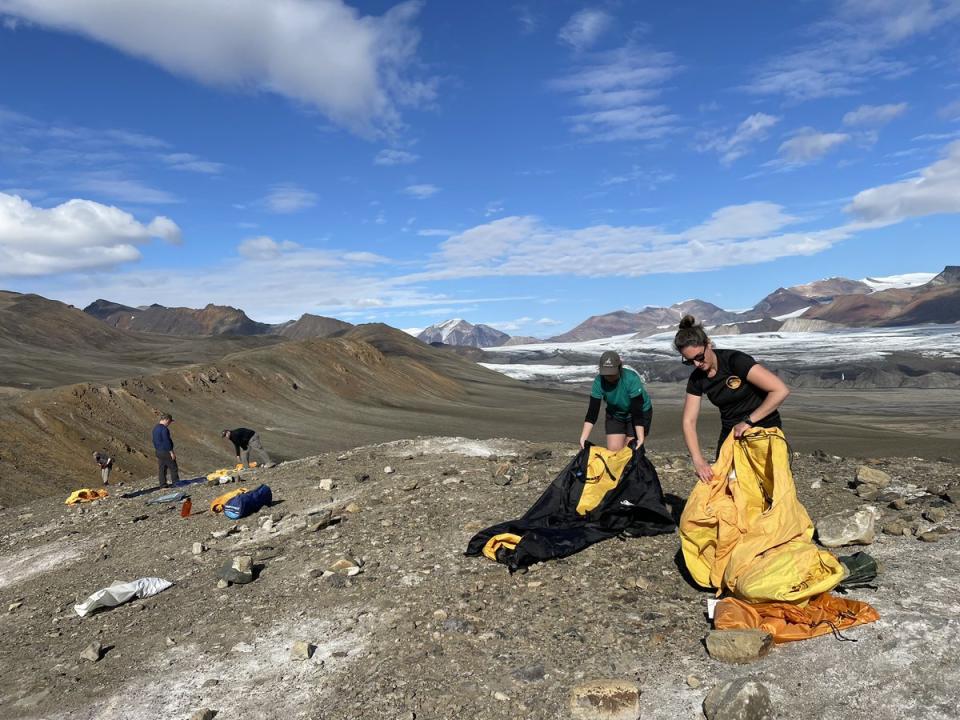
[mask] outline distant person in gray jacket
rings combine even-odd
[[[158,423],[153,429],[152,438],[158,461],[158,478],[160,487],[169,487],[179,481],[179,472],[173,442],[169,430],[169,425],[174,421],[169,413],[161,413]],[[170,475],[169,483],[167,479],[168,470]]]
[[[257,454],[259,465],[269,465],[271,462],[269,454],[264,450],[258,432],[247,428],[239,428],[231,430],[223,429],[222,437],[229,440],[233,445],[236,453],[237,462],[249,467],[250,453],[252,449]]]
[[[113,464],[113,459],[107,454],[96,451],[93,454],[94,460],[100,469],[101,474],[102,484],[105,486],[109,485],[109,477]]]

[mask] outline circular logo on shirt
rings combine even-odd
[[[727,387],[733,390],[740,388],[742,384],[742,380],[737,376],[730,376],[726,379],[725,383]]]

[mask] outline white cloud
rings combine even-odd
[[[363,135],[377,135],[399,126],[401,106],[421,104],[434,96],[434,84],[410,76],[420,32],[413,26],[422,2],[402,2],[380,16],[365,16],[340,0],[275,0],[266,3],[259,0],[169,0],[147,3],[106,0],[0,0],[0,13],[45,27],[80,34],[154,63],[171,72],[212,85],[274,93],[319,109],[333,122]]]
[[[651,191],[655,190],[662,184],[673,181],[676,177],[674,173],[667,172],[655,169],[650,169],[635,165],[628,171],[619,175],[609,176],[600,182],[600,186],[611,186],[623,184],[634,184],[645,188]]]
[[[135,245],[147,242],[154,237],[177,243],[181,240],[180,228],[166,217],[158,216],[145,226],[131,215],[117,208],[86,200],[74,199],[52,208],[41,208],[18,196],[0,193],[0,276],[35,276],[107,268],[141,259],[140,252]]]
[[[291,241],[277,241],[267,236],[260,236],[243,240],[238,247],[239,254],[247,258],[254,260],[259,260],[278,259],[284,252],[295,250],[301,246]]]
[[[896,104],[874,105],[861,105],[856,109],[845,114],[843,118],[843,124],[850,126],[878,126],[883,125],[907,111],[907,102]]]
[[[408,276],[407,282],[497,275],[533,276],[540,275],[597,275],[638,276],[655,273],[688,272],[762,262],[785,256],[814,253],[829,246],[833,237],[828,231],[784,234],[782,229],[798,221],[780,206],[766,201],[720,208],[704,222],[680,232],[668,232],[658,227],[597,225],[576,229],[549,227],[533,216],[511,216],[474,227],[446,240],[425,272]],[[603,269],[598,267],[596,257],[616,257],[616,261]]]
[[[386,264],[392,262],[390,258],[367,251],[356,251],[352,252],[347,252],[343,254],[343,258],[348,262],[358,264]]]
[[[409,164],[417,161],[420,157],[413,153],[401,150],[387,148],[378,152],[374,159],[374,164],[379,165],[390,166],[404,164]]]
[[[518,5],[513,8],[520,26],[521,33],[527,35],[534,33],[539,28],[539,19],[527,5]]]
[[[216,162],[204,160],[190,153],[171,153],[162,156],[162,160],[172,169],[199,173],[204,174],[220,174],[225,168],[224,164]]]
[[[957,100],[941,108],[938,113],[943,118],[952,121],[960,120],[960,100]]]
[[[316,194],[291,183],[286,183],[273,186],[266,196],[260,201],[270,212],[281,214],[291,214],[315,206],[318,198]]]
[[[960,141],[949,144],[942,159],[919,171],[917,176],[903,181],[871,188],[858,193],[845,209],[866,222],[895,223],[907,218],[946,213],[960,213]]]
[[[574,13],[558,33],[559,40],[569,45],[577,51],[582,51],[590,47],[605,33],[612,27],[613,17],[603,10],[595,9],[584,9]]]
[[[403,192],[411,197],[418,199],[426,199],[440,192],[440,188],[431,184],[414,184],[408,186],[403,189]]]
[[[850,139],[849,134],[839,133],[822,133],[810,127],[800,129],[792,138],[781,144],[778,150],[779,159],[774,163],[787,166],[796,166],[809,164],[818,160]]]
[[[513,320],[497,321],[484,322],[484,324],[509,334],[517,332],[533,322],[533,318],[527,317],[522,317]]]
[[[417,231],[417,235],[424,237],[448,237],[454,235],[456,231],[438,228],[425,228]]]
[[[178,197],[166,191],[150,187],[137,180],[124,177],[119,173],[114,171],[80,173],[72,185],[77,189],[94,193],[117,201],[145,204],[169,204],[182,202]]]
[[[656,140],[677,131],[679,119],[666,105],[656,102],[663,84],[681,70],[672,53],[643,50],[630,45],[613,51],[590,55],[585,63],[568,74],[550,82],[550,87],[558,91],[573,94],[576,102],[586,110],[566,117],[573,132],[588,141]]]
[[[544,326],[555,326],[561,324],[560,320],[544,317],[536,320],[536,324]]]
[[[749,116],[741,122],[737,128],[729,137],[717,136],[703,138],[698,146],[700,151],[713,150],[719,153],[722,164],[729,165],[750,151],[750,146],[765,139],[769,135],[769,130],[779,122],[782,118],[759,112]]]

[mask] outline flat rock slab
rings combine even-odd
[[[253,571],[253,562],[252,557],[248,555],[238,556],[226,563],[219,569],[218,574],[219,578],[229,583],[244,584],[252,582],[254,578]]]
[[[874,542],[875,536],[875,527],[878,511],[871,506],[866,506],[858,510],[836,513],[823,517],[816,525],[818,539],[821,545],[828,547],[836,547],[853,544],[868,545]]]
[[[859,466],[856,471],[855,480],[857,484],[868,485],[878,489],[887,487],[892,481],[891,476],[885,472],[868,466]]]
[[[640,716],[640,689],[635,683],[619,680],[594,680],[577,685],[570,693],[570,707],[571,715],[574,720],[638,720]]]
[[[739,664],[743,664],[755,662],[768,654],[773,645],[772,635],[761,630],[750,629],[746,630],[714,630],[709,632],[704,640],[710,657],[723,662]]]
[[[763,684],[746,678],[742,678],[727,682],[712,689],[703,701],[703,709],[707,720],[774,720],[775,716],[768,690]]]

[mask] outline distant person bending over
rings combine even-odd
[[[752,357],[740,351],[714,348],[702,325],[688,315],[681,320],[673,344],[681,355],[683,364],[695,367],[688,380],[682,418],[683,435],[698,476],[702,482],[711,482],[713,478],[712,465],[703,458],[698,441],[697,421],[704,393],[719,408],[722,426],[717,445],[717,454],[731,430],[738,439],[752,426],[782,428],[781,418],[778,409],[790,393],[788,387],[774,374],[761,365]]]
[[[264,450],[258,432],[247,428],[239,428],[232,430],[223,429],[222,437],[232,441],[238,462],[248,467],[251,449],[255,452],[261,465],[269,465],[271,461],[268,453]]]
[[[594,380],[590,396],[590,400],[579,442],[583,448],[599,415],[601,400],[606,402],[606,416],[605,421],[606,447],[615,453],[636,440],[637,447],[643,445],[652,420],[652,403],[640,376],[634,369],[624,365],[616,351],[607,351],[601,355],[598,374]]]
[[[96,451],[93,454],[94,460],[100,469],[101,474],[102,484],[105,486],[109,485],[109,477],[113,464],[113,459],[106,454]]]
[[[169,429],[169,425],[174,421],[169,413],[162,413],[159,418],[158,424],[153,427],[152,438],[158,461],[158,477],[160,487],[170,487],[180,480],[177,459]],[[168,469],[170,474],[170,482],[166,481]]]

